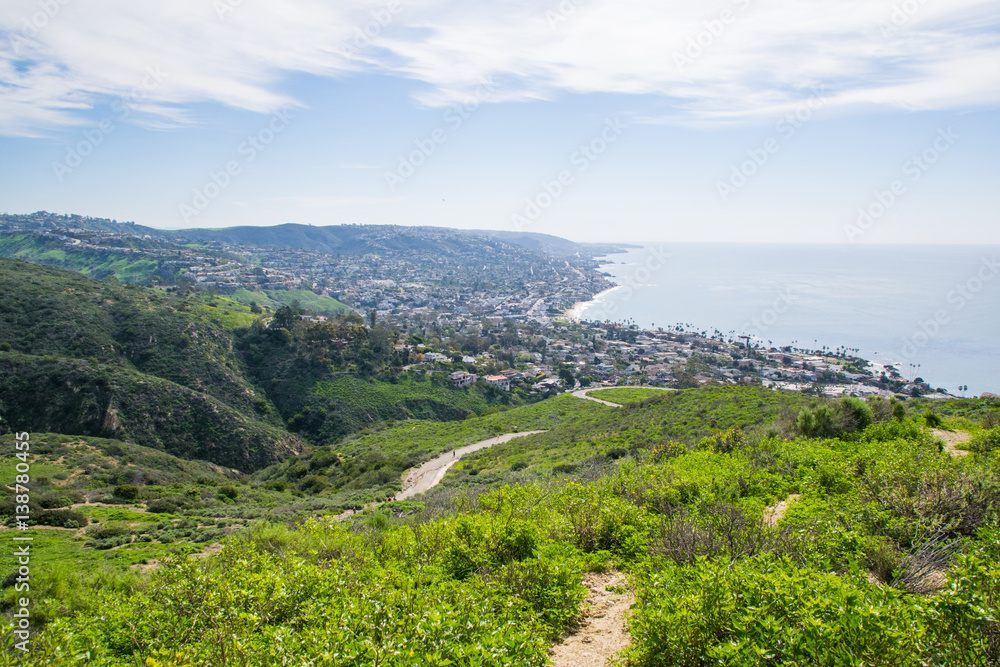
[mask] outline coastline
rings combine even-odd
[[[573,306],[564,312],[563,316],[567,319],[574,322],[578,322],[582,321],[582,314],[585,309],[593,305],[604,298],[611,293],[622,288],[624,286],[616,284],[592,296],[590,300],[576,302]]]
[[[999,392],[997,381],[1000,358],[995,335],[996,314],[985,296],[949,302],[942,290],[952,283],[968,290],[978,285],[975,272],[985,265],[979,249],[959,245],[934,251],[921,247],[868,247],[845,250],[813,246],[759,246],[751,256],[740,245],[680,245],[669,248],[672,257],[664,268],[646,279],[643,260],[649,253],[641,251],[595,259],[606,280],[596,295],[578,295],[587,301],[566,304],[566,319],[576,321],[641,323],[643,330],[663,328],[726,332],[731,337],[750,335],[753,343],[782,348],[850,350],[854,356],[899,371],[904,378],[926,380],[931,386],[955,393],[957,388],[968,386],[971,393]],[[626,286],[614,294],[603,289],[617,284]],[[936,307],[948,322],[935,322]],[[913,272],[913,261],[920,261],[921,271]]]
[[[588,300],[576,302],[568,309],[562,313],[562,316],[573,322],[578,322],[582,321],[582,312],[589,306],[601,300],[613,291],[622,287],[620,283],[615,282],[613,276],[601,270],[601,272],[613,285],[593,295]],[[613,254],[625,254],[629,250],[621,250],[617,252],[593,257],[599,264],[599,270],[606,266],[613,265],[617,263],[609,256]],[[630,246],[629,249],[640,249],[644,246]]]

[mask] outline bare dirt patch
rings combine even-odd
[[[205,547],[201,552],[190,554],[187,558],[195,559],[199,559],[218,554],[223,548],[222,543],[214,543]],[[160,565],[160,559],[151,559],[145,563],[139,563],[129,566],[133,571],[146,572],[153,570],[158,569]]]
[[[633,592],[626,587],[625,577],[619,573],[587,574],[583,583],[589,590],[584,602],[585,608],[584,618],[575,631],[551,649],[550,654],[553,667],[603,667],[630,643],[630,637],[625,628],[625,617],[635,600]]]
[[[968,451],[955,448],[957,444],[961,444],[967,442],[971,437],[969,433],[964,432],[960,432],[947,431],[939,429],[932,429],[933,434],[943,442],[945,450],[952,456],[966,456]]]
[[[770,527],[776,527],[785,514],[789,506],[800,498],[800,494],[791,494],[786,499],[779,502],[766,509],[764,513],[764,520],[766,525]]]

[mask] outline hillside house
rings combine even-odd
[[[475,374],[463,371],[457,371],[449,374],[448,378],[454,388],[459,388],[466,387],[474,384],[479,377]]]
[[[505,391],[510,391],[510,379],[502,375],[497,375],[491,375],[485,376],[484,381],[488,384],[499,388]]]

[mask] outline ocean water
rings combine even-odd
[[[686,329],[749,336],[765,343],[811,349],[847,347],[869,360],[897,366],[905,377],[921,377],[933,386],[957,394],[961,385],[969,385],[967,396],[1000,389],[1000,246],[852,246],[697,244],[655,244],[602,258],[603,268],[619,286],[574,309],[577,316],[591,320],[630,321],[645,329],[683,324]]]

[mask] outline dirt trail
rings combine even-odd
[[[967,442],[971,437],[969,433],[963,432],[958,432],[946,431],[939,429],[932,429],[933,434],[944,442],[945,449],[951,456],[966,456],[969,452],[965,450],[956,449],[955,445]]]
[[[582,389],[571,392],[572,395],[579,398],[596,402],[611,407],[621,407],[620,404],[615,403],[594,397],[589,395],[589,392],[605,389],[624,388],[631,389],[651,389],[663,391],[675,391],[674,389],[661,387],[645,386],[624,386],[622,387],[610,387],[590,388]]]
[[[405,472],[402,481],[403,491],[396,496],[396,500],[404,500],[418,494],[423,493],[437,485],[443,478],[449,469],[464,455],[485,448],[510,441],[515,438],[541,433],[546,431],[529,431],[525,432],[510,433],[464,446],[448,452],[417,467]]]
[[[194,559],[199,559],[218,554],[223,548],[222,543],[214,543],[207,546],[200,552],[190,554],[187,558]],[[159,559],[149,559],[146,563],[137,563],[130,566],[130,569],[140,572],[146,572],[160,568],[161,563]]]
[[[588,393],[592,389],[583,389],[572,392],[572,395],[579,398],[592,401],[611,407],[622,407],[618,404],[593,397],[588,395]]]
[[[800,494],[791,494],[785,499],[766,509],[764,513],[764,520],[766,525],[770,527],[776,527],[785,514],[789,506],[800,498]]]
[[[576,631],[550,650],[550,656],[553,667],[604,667],[608,661],[631,643],[624,622],[629,609],[634,602],[634,594],[627,589],[624,576],[619,573],[600,574],[588,574],[583,582],[588,588],[588,594],[584,602],[585,614],[582,622]],[[608,591],[608,587],[625,591],[621,592]]]

